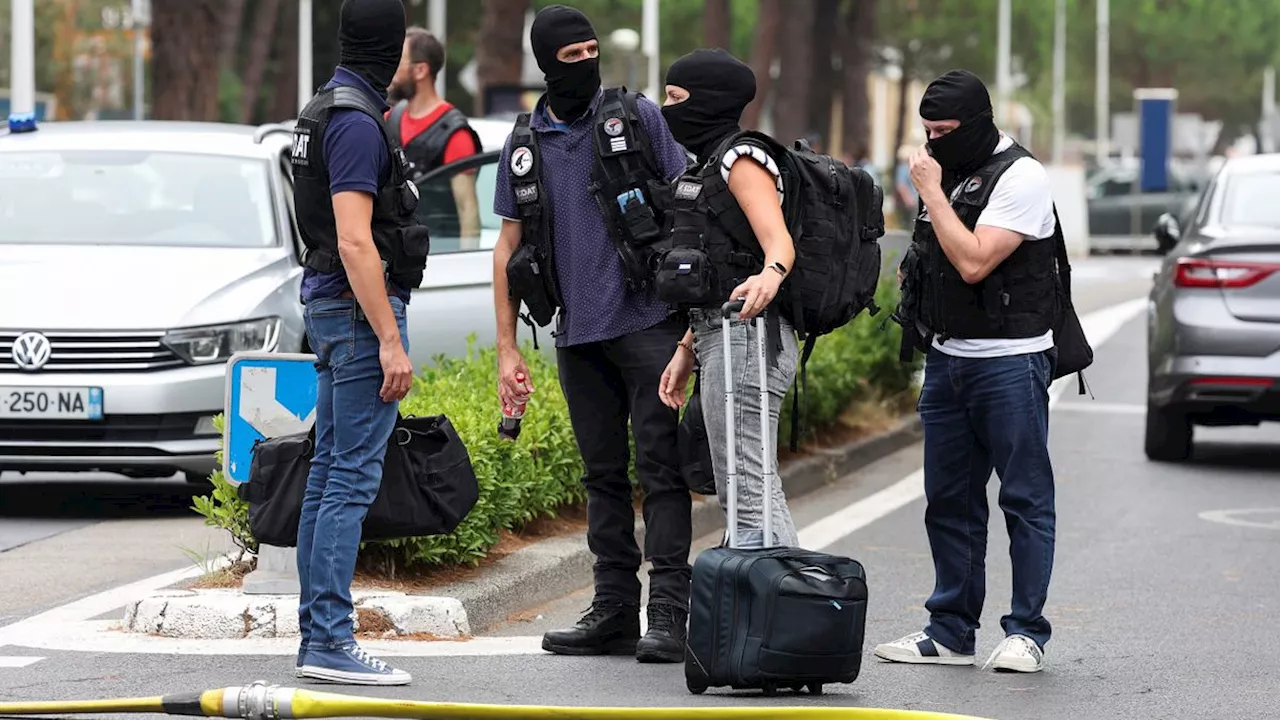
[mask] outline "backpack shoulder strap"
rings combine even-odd
[[[401,135],[400,130],[404,113],[407,111],[407,100],[402,100],[392,107],[388,118],[384,121],[387,127],[388,133],[399,143]]]

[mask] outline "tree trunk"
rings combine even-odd
[[[219,51],[226,15],[223,0],[152,0],[152,18],[153,118],[163,120],[217,121],[219,92]]]
[[[225,0],[225,11],[219,49],[219,67],[223,70],[235,71],[240,63],[237,63],[239,40],[241,33],[246,0]]]
[[[763,107],[766,103],[772,86],[771,68],[777,54],[776,50],[782,19],[782,7],[781,0],[759,0],[759,8],[751,56],[749,64],[756,78],[757,90],[755,98],[745,109],[741,123],[744,128],[758,128]]]
[[[297,94],[299,78],[298,65],[298,42],[297,31],[300,7],[298,0],[286,0],[282,7],[280,41],[274,45],[275,57],[271,96],[268,113],[267,122],[278,122],[295,117],[299,109],[297,105]]]
[[[238,110],[238,122],[246,124],[250,121],[259,102],[267,61],[275,36],[275,30],[280,12],[281,0],[258,0],[258,7],[255,16],[249,48],[248,58],[242,77],[242,101]]]
[[[730,50],[731,36],[730,13],[729,0],[705,0],[703,17],[705,41],[706,47],[717,47]]]
[[[475,56],[477,65],[477,88],[474,111],[475,116],[482,116],[488,111],[484,106],[485,91],[489,86],[519,83],[522,77],[523,65],[523,38],[525,14],[529,10],[530,0],[482,0],[482,16],[476,44]]]
[[[823,147],[830,148],[833,133],[831,125],[833,98],[837,92],[838,77],[834,63],[834,57],[837,35],[840,28],[839,19],[841,0],[814,0],[815,12],[812,34],[812,79],[809,106],[810,127],[820,137]]]
[[[895,169],[897,162],[897,152],[904,142],[906,135],[907,100],[914,71],[914,56],[910,50],[904,50],[898,90],[898,98],[896,112],[897,120],[895,126],[894,144],[892,149]]]
[[[875,40],[876,0],[853,0],[845,15],[842,61],[843,71],[843,149],[857,162],[870,155],[870,102],[868,94],[868,77],[872,69],[872,50]]]
[[[786,145],[805,135],[812,129],[809,113],[809,101],[813,76],[813,55],[811,43],[815,22],[815,5],[811,2],[788,3],[788,12],[782,21],[779,86],[775,106],[773,135]]]

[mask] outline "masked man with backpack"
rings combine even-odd
[[[904,337],[916,333],[915,346],[926,352],[925,381],[918,404],[924,431],[925,526],[937,575],[933,592],[925,604],[931,618],[924,630],[878,646],[874,654],[887,661],[925,664],[972,665],[984,597],[988,518],[987,484],[994,468],[1000,483],[999,502],[1008,529],[1013,580],[1011,610],[1000,619],[1004,636],[987,660],[996,670],[1040,672],[1051,627],[1044,614],[1053,563],[1055,538],[1054,477],[1048,444],[1049,386],[1061,372],[1082,369],[1092,354],[1070,307],[1069,266],[1046,170],[1031,154],[995,127],[989,93],[979,77],[957,69],[934,79],[922,97],[919,111],[929,140],[910,160],[910,174],[923,205],[902,272]]]
[[[500,157],[493,210],[505,220],[493,255],[500,401],[509,408],[531,401],[528,412],[537,413],[536,387],[516,343],[516,315],[523,302],[531,321],[544,326],[559,314],[555,336],[559,377],[585,468],[589,547],[595,556],[593,608],[573,627],[546,632],[542,648],[561,655],[632,654],[641,662],[682,662],[690,590],[691,498],[681,470],[677,446],[678,414],[658,399],[659,378],[686,327],[643,283],[645,245],[659,241],[670,181],[684,171],[686,155],[667,129],[658,107],[647,99],[601,87],[598,38],[588,19],[576,9],[554,4],[539,11],[531,27],[531,46],[548,86],[533,112],[520,115]],[[636,543],[632,484],[629,477],[628,419],[635,442],[637,475],[644,492],[645,548],[643,558]],[[643,559],[651,561],[646,637],[640,638],[641,585],[637,575]]]
[[[775,340],[776,362],[767,368],[770,426],[768,431],[776,438],[781,404],[796,374],[798,351],[794,328],[772,303],[795,260],[795,249],[783,214],[784,188],[779,162],[767,145],[741,137],[740,115],[756,94],[756,80],[750,68],[722,49],[699,49],[677,60],[668,70],[663,114],[675,138],[697,157],[697,165],[676,184],[673,244],[684,245],[687,236],[704,238],[709,247],[731,245],[729,224],[736,223],[754,240],[761,256],[736,264],[716,264],[717,283],[708,288],[705,307],[692,307],[689,328],[662,376],[661,400],[673,409],[684,405],[687,385],[696,360],[705,388],[723,388],[725,372],[742,379],[735,387],[735,417],[753,420],[761,416],[756,328],[750,321],[763,312]],[[742,470],[737,483],[739,546],[749,548],[776,545],[795,546],[799,541],[780,482],[773,484],[771,505],[774,539],[763,536],[764,479],[778,458],[762,456],[763,440],[758,422],[739,422],[736,432],[736,452]],[[728,508],[725,404],[703,402],[703,412],[721,506]],[[721,328],[721,305],[736,298],[745,300],[738,319],[730,321],[731,357],[743,359],[741,367],[724,367]],[[699,198],[725,197],[728,213],[713,213]]]

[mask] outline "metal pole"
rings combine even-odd
[[[1274,66],[1269,66],[1264,69],[1262,111],[1261,135],[1263,143],[1262,151],[1267,153],[1274,152],[1276,145],[1275,129],[1272,121],[1275,111],[1275,89],[1276,75]]]
[[[8,120],[9,131],[16,133],[36,130],[35,119],[34,0],[11,0],[11,89],[10,94],[11,108]]]
[[[1007,124],[1008,103],[1011,81],[1010,59],[1011,7],[1011,0],[1000,0],[998,14],[997,86],[997,124]]]
[[[135,120],[142,120],[144,116],[144,79],[143,56],[144,52],[143,37],[143,29],[150,24],[144,18],[145,13],[143,7],[144,0],[132,0],[131,7],[132,13],[134,38],[133,59],[133,116]]]
[[[646,95],[656,102],[661,102],[661,79],[659,75],[660,60],[659,55],[659,13],[658,0],[644,0],[642,14],[642,51],[647,57],[648,66]]]
[[[298,46],[298,111],[300,112],[310,100],[313,93],[312,66],[312,0],[300,0],[299,5]]]
[[[445,0],[429,0],[428,13],[428,29],[447,50],[447,13]],[[445,73],[442,68],[436,68],[437,75],[436,80],[436,92],[442,99],[446,93]]]
[[[1066,64],[1065,49],[1066,0],[1057,0],[1056,7],[1053,71],[1054,78],[1053,93],[1053,114],[1054,120],[1053,133],[1052,164],[1062,165],[1065,139],[1065,68]]]
[[[1096,72],[1096,98],[1095,102],[1096,112],[1096,161],[1101,165],[1109,156],[1109,122],[1110,118],[1109,101],[1109,0],[1097,0]]]

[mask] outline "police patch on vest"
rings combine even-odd
[[[964,187],[964,191],[966,194],[975,192],[982,187],[982,179],[978,176],[974,176],[968,180]]]
[[[309,127],[297,125],[295,125],[290,159],[292,164],[305,167],[309,165],[311,132]]]
[[[621,118],[610,118],[604,122],[604,132],[611,137],[618,137],[623,131],[623,124]]]
[[[515,188],[515,196],[518,203],[523,204],[536,203],[538,199],[538,189],[536,184],[528,184],[519,186]]]
[[[522,177],[529,173],[532,168],[533,162],[532,151],[526,147],[517,147],[512,154],[510,164],[512,172],[517,176]]]
[[[697,199],[703,186],[699,183],[682,179],[678,184],[675,191],[675,199],[690,201]]]

